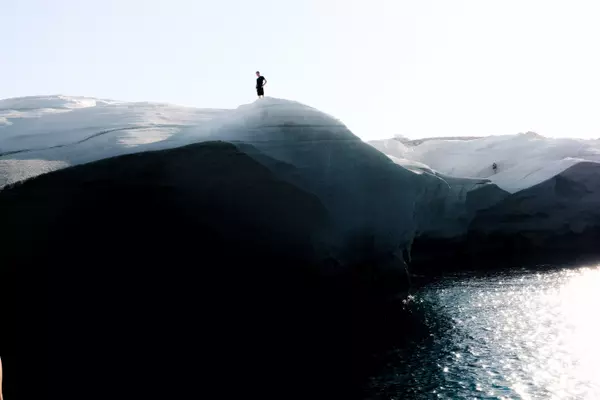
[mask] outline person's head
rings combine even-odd
[[[256,71],[256,75],[259,76],[260,76],[260,72],[258,71]]]

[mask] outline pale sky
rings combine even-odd
[[[511,134],[531,130],[546,136],[600,138],[600,0],[261,0],[252,2],[247,0],[0,0],[0,98],[46,94],[77,95],[135,101],[154,101],[202,107],[233,108],[255,100],[255,70],[260,70],[268,80],[266,95],[300,101],[336,116],[364,140],[402,135],[414,138],[433,136]]]

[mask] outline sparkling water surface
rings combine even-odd
[[[430,330],[430,337],[416,344],[411,351],[399,351],[391,356],[389,364],[379,376],[373,377],[370,386],[370,399],[600,399],[600,266],[587,266],[582,268],[542,271],[522,270],[475,277],[452,276],[427,286],[410,296],[408,305],[414,312],[422,314]]]

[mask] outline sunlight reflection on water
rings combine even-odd
[[[600,307],[600,266],[542,272],[521,271],[482,277],[452,277],[425,288],[415,295],[414,308],[423,314],[432,331],[431,339],[407,358],[406,353],[398,357],[398,362],[386,372],[373,380],[373,399],[433,398],[452,399],[600,399],[600,325],[597,318]]]

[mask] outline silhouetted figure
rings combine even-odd
[[[493,163],[492,168],[495,174],[497,171],[497,164],[495,163]]]
[[[256,71],[257,79],[256,86],[257,94],[259,98],[264,98],[264,87],[267,83],[267,80],[262,76],[261,76],[259,71]]]

